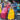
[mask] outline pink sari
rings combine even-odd
[[[7,15],[8,11],[8,8],[10,8],[10,6],[7,6],[10,4],[6,5],[5,9],[4,7],[1,13],[1,18],[4,18],[5,19]]]
[[[7,13],[7,8],[4,8],[1,13],[1,18],[4,18],[5,20]]]

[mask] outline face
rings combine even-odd
[[[16,2],[14,0],[11,1]]]

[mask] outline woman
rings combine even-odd
[[[8,20],[14,20],[15,16],[15,14],[13,8],[11,7],[8,14]]]

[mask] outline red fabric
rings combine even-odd
[[[5,20],[6,16],[6,12],[4,15],[2,12],[1,17],[2,18],[4,18]]]
[[[7,9],[3,10],[2,10],[1,14],[1,18],[4,18],[5,19],[7,15]]]

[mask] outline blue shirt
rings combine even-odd
[[[2,3],[2,8],[4,8],[4,3]]]
[[[17,6],[17,3],[16,2],[12,4],[11,3],[12,7],[14,6]]]

